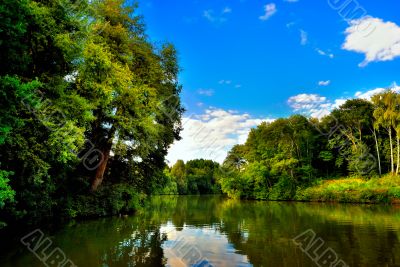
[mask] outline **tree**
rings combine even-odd
[[[80,55],[83,36],[84,21],[79,19],[86,10],[75,11],[71,2],[62,3],[56,0],[42,1],[25,0],[13,1],[2,1],[0,12],[0,53],[1,57],[0,68],[0,93],[1,97],[0,140],[0,153],[1,168],[8,173],[9,185],[15,193],[15,202],[5,206],[8,218],[20,218],[24,216],[38,217],[42,214],[50,214],[55,205],[53,198],[55,192],[66,184],[65,173],[78,163],[76,152],[83,144],[87,110],[87,102],[74,90],[73,85],[64,78],[76,70],[76,63]]]
[[[228,153],[228,154],[224,161],[223,165],[229,168],[230,167],[232,167],[238,170],[239,171],[243,168],[246,163],[245,157],[246,151],[245,152],[246,147],[243,145],[235,145]]]
[[[371,166],[367,166],[372,162],[369,156],[369,147],[367,144],[370,134],[374,134],[373,125],[373,105],[368,101],[361,99],[352,99],[347,101],[337,109],[333,110],[331,115],[335,118],[340,126],[333,136],[330,142],[331,146],[338,148],[341,152],[341,156],[347,160],[349,164],[348,166],[350,171],[353,171],[363,175],[371,171]],[[346,141],[342,141],[344,139],[351,143],[351,147],[349,149]],[[377,141],[375,144],[379,159],[379,149],[377,146]]]
[[[26,216],[31,219],[54,215],[80,216],[102,214],[114,214],[122,210],[131,210],[138,203],[140,193],[149,193],[157,182],[162,181],[167,151],[172,142],[180,137],[182,109],[179,95],[181,90],[178,80],[179,70],[177,52],[172,44],[155,45],[148,41],[141,17],[134,14],[136,6],[130,7],[122,0],[68,1],[4,0],[0,6],[0,173],[0,214],[12,221]],[[91,151],[101,151],[103,157],[88,159],[84,157]],[[97,191],[105,176],[109,177],[108,183]],[[100,165],[97,169],[88,167],[87,162],[93,166]],[[93,192],[87,195],[90,188]]]
[[[172,174],[175,178],[178,185],[178,190],[180,194],[185,194],[187,189],[186,174],[185,164],[183,160],[178,160],[173,166],[171,170],[171,176]]]
[[[394,126],[395,128],[397,117],[398,117],[396,109],[397,101],[396,102],[397,97],[395,93],[389,90],[382,93],[374,95],[372,98],[372,103],[373,101],[375,109],[373,115],[376,121],[375,122],[376,127],[382,127],[386,129],[389,135],[390,151],[391,173],[394,174],[394,160],[393,153],[392,130]]]
[[[94,105],[93,112],[95,119],[90,129],[87,133],[88,139],[93,141],[103,155],[99,160],[99,166],[96,170],[92,179],[91,187],[94,192],[102,182],[105,175],[112,150],[118,145],[125,153],[126,160],[140,159],[143,163],[149,163],[148,159],[157,157],[161,159],[165,156],[167,148],[179,135],[182,109],[179,100],[180,87],[177,82],[178,69],[176,59],[176,52],[172,45],[164,45],[159,53],[146,39],[143,26],[140,17],[134,15],[134,7],[126,7],[123,0],[105,0],[93,2],[97,22],[90,29],[89,37],[85,46],[83,63],[78,71],[77,84],[79,91]],[[173,105],[164,100],[171,97],[175,100]],[[160,172],[165,166],[159,166]],[[165,115],[165,109],[170,112]]]

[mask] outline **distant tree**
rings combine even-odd
[[[186,174],[186,169],[185,164],[183,160],[178,160],[173,166],[171,170],[171,175],[175,177],[178,186],[178,190],[180,194],[186,194],[187,189]]]

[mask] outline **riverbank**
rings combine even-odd
[[[400,176],[386,175],[380,178],[372,178],[368,180],[353,177],[330,180],[318,180],[313,186],[304,188],[299,188],[296,193],[294,200],[301,201],[328,202],[355,203],[373,203],[396,204],[400,204]]]

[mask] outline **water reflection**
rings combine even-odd
[[[400,266],[400,207],[392,206],[341,205],[325,204],[265,202],[229,200],[218,196],[193,196],[183,197],[174,196],[170,197],[155,197],[148,202],[143,212],[135,216],[72,223],[56,233],[52,237],[56,246],[62,248],[66,255],[78,266],[254,266],[317,266],[291,241],[294,237],[308,229],[312,230],[325,241],[326,247],[330,247],[350,266]],[[9,253],[2,253],[4,257],[0,262],[0,266],[44,266],[31,253],[20,244],[16,244]]]

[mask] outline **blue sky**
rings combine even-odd
[[[184,139],[172,147],[168,160],[173,163],[178,157],[185,160],[200,157],[221,161],[232,145],[244,142],[249,129],[262,121],[299,113],[319,117],[325,114],[348,98],[361,97],[367,98],[372,93],[391,86],[400,81],[400,18],[398,14],[400,7],[398,0],[368,0],[350,1],[346,6],[342,0],[289,0],[254,1],[246,0],[141,0],[138,12],[144,16],[148,33],[153,42],[164,41],[172,42],[179,51],[179,58],[182,69],[180,80],[183,86],[182,98],[187,110],[183,121],[185,129],[182,135]],[[353,17],[351,13],[359,3],[357,11]],[[204,145],[206,139],[210,144]]]

